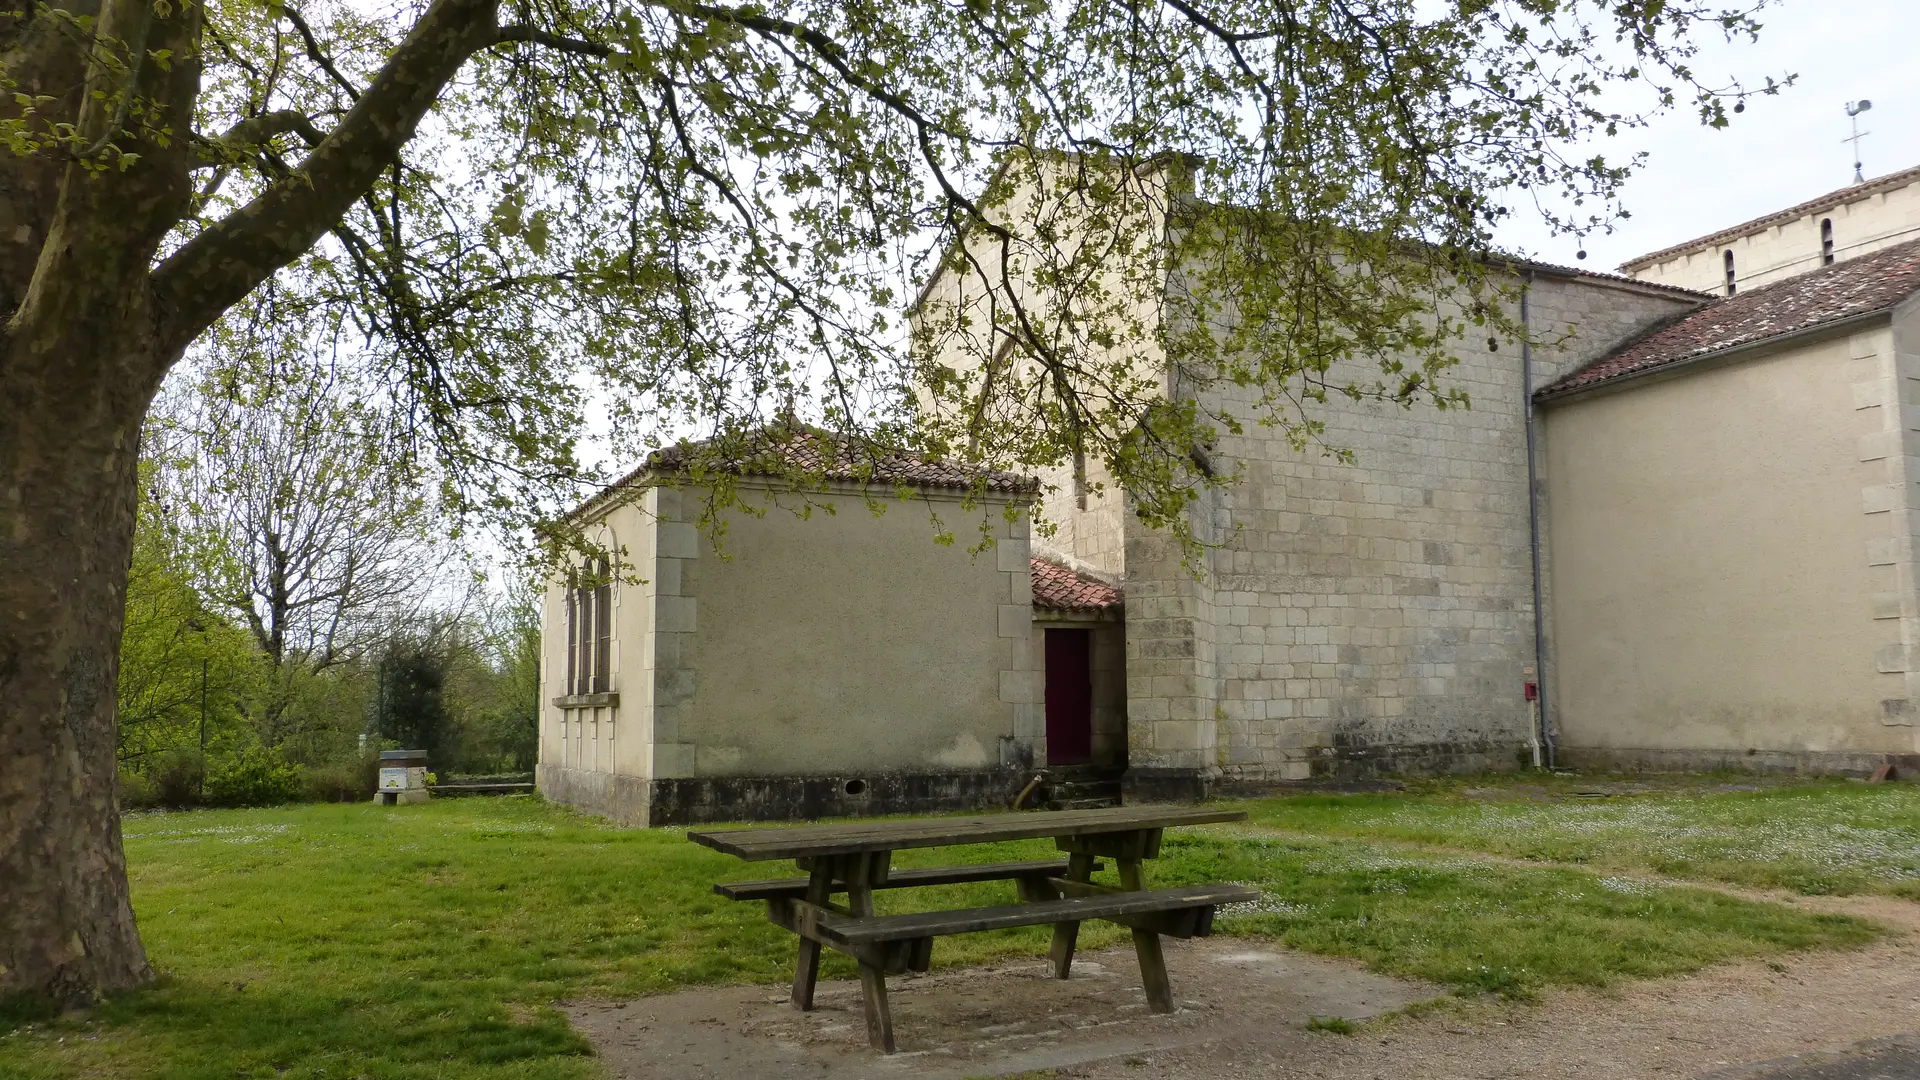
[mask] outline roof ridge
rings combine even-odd
[[[855,436],[784,418],[740,432],[746,444],[714,463],[718,470],[744,476],[783,476],[774,466],[784,466],[799,474],[815,473],[824,481],[867,485],[950,490],[982,489],[986,491],[1029,496],[1040,488],[1037,477],[949,460],[918,457],[896,448],[870,443],[867,448],[876,452],[856,458],[845,451],[859,440]],[[564,516],[571,520],[596,509],[619,492],[633,490],[650,474],[685,473],[684,465],[695,450],[721,442],[719,436],[700,440],[682,439],[647,453],[639,465],[581,502]]]
[[[1623,271],[1631,271],[1659,261],[1669,256],[1699,247],[1718,245],[1721,241],[1735,238],[1748,233],[1807,216],[1824,206],[1837,206],[1920,181],[1920,166],[1916,166],[1861,183],[1851,184],[1787,208],[1762,215],[1751,220],[1623,261],[1618,267]]]

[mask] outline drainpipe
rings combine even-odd
[[[1529,268],[1520,300],[1520,319],[1523,331],[1521,355],[1522,361],[1531,565],[1538,718],[1535,736],[1545,750],[1545,764],[1550,769],[1556,766],[1556,748],[1549,709],[1546,637],[1541,566],[1540,511],[1536,459],[1536,433],[1529,300],[1535,274]]]

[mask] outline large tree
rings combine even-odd
[[[1589,139],[1657,110],[1679,104],[1718,124],[1748,91],[1703,83],[1688,66],[1697,33],[1751,33],[1752,19],[1699,0],[697,0],[403,0],[390,6],[314,0],[38,0],[1,17],[0,305],[8,314],[0,350],[0,991],[74,1003],[150,979],[128,897],[114,798],[114,691],[142,420],[161,382],[198,339],[271,280],[314,312],[345,312],[362,334],[353,356],[412,434],[401,452],[435,454],[453,509],[538,517],[576,474],[573,437],[584,400],[610,402],[623,433],[652,417],[730,437],[751,429],[759,410],[804,398],[812,420],[860,445],[962,454],[1022,467],[1100,454],[1151,519],[1174,523],[1198,472],[1191,443],[1219,422],[1158,396],[1136,361],[1164,350],[1185,376],[1259,384],[1267,420],[1310,434],[1310,406],[1342,359],[1376,359],[1379,375],[1331,388],[1444,403],[1449,342],[1503,316],[1489,230],[1510,207],[1566,208],[1572,227],[1605,226],[1628,166],[1587,155]],[[1027,284],[977,318],[930,319],[910,343],[897,318],[930,251],[989,283],[984,251]],[[1163,279],[1175,258],[1211,287],[1185,320],[1129,303],[1126,286]],[[1053,176],[1049,197],[1077,232],[1064,243],[1055,216],[1002,201],[988,174]],[[1252,332],[1194,333],[1221,311],[1255,317]],[[1152,161],[1187,170],[1169,187]]]

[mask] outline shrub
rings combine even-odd
[[[201,802],[202,762],[198,754],[178,753],[170,756],[151,774],[153,796],[155,804],[170,809],[189,808]]]
[[[342,802],[364,801],[372,797],[378,781],[379,761],[377,755],[368,754],[351,761],[309,767],[304,774],[304,798],[309,801]]]
[[[210,764],[205,787],[205,800],[208,805],[233,807],[275,805],[295,800],[303,790],[302,769],[286,760],[276,749],[255,745],[234,756]]]

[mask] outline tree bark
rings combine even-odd
[[[130,903],[117,808],[115,689],[137,494],[137,461],[142,420],[161,379],[185,348],[163,341],[149,274],[158,245],[186,209],[191,165],[185,138],[158,141],[119,130],[123,92],[150,103],[160,121],[182,129],[198,91],[199,4],[157,11],[150,0],[102,0],[96,25],[104,47],[121,49],[133,81],[86,59],[70,40],[36,22],[11,43],[30,54],[17,69],[67,97],[78,136],[87,144],[115,143],[139,157],[101,170],[83,147],[0,159],[0,219],[19,223],[13,236],[0,238],[0,283],[11,309],[0,339],[0,999],[37,998],[57,1006],[81,1004],[152,980]],[[160,49],[179,59],[170,66],[140,59]],[[82,72],[89,95],[70,93]]]
[[[64,1007],[144,984],[152,978],[131,908],[117,812],[115,686],[134,523],[140,421],[151,393],[150,380],[126,376],[152,367],[152,357],[103,311],[47,348],[13,347],[0,371],[0,581],[0,849],[0,1000],[31,996]]]
[[[76,140],[31,155],[0,151],[0,312],[10,313],[0,335],[0,1002],[29,996],[57,1005],[81,1004],[152,980],[131,907],[117,811],[115,687],[134,524],[140,427],[160,382],[193,340],[229,306],[312,245],[391,162],[466,58],[500,40],[493,0],[433,0],[353,108],[288,177],[187,242],[156,268],[157,247],[187,209],[193,167],[187,129],[199,90],[202,4],[155,5],[152,0],[75,0],[73,15],[97,16],[93,57],[47,18],[0,15],[0,59],[21,93],[42,98],[45,118],[68,122]],[[148,128],[123,129],[127,91],[144,104]],[[99,63],[101,48],[119,51],[120,63]],[[0,98],[0,116],[19,99]],[[155,123],[169,136],[148,138]]]

